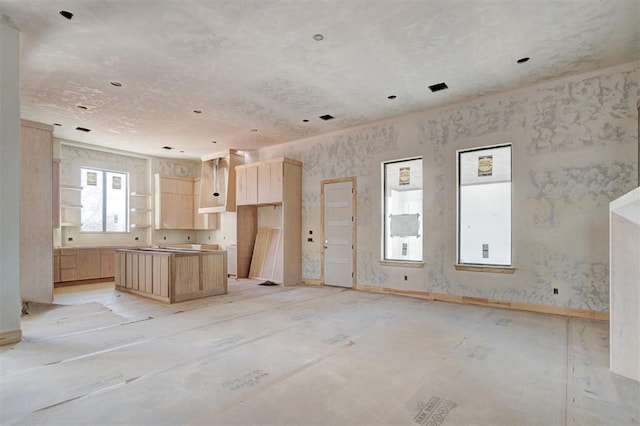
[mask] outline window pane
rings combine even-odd
[[[87,232],[100,232],[104,229],[102,228],[103,218],[103,174],[101,170],[87,169],[81,168],[81,184],[82,188],[81,195],[81,203],[82,207],[81,220],[82,225],[81,230]]]
[[[423,192],[422,187],[422,158],[395,162],[385,163],[383,168],[384,180],[384,244],[383,255],[385,260],[422,261],[422,250],[423,246],[422,229]]]
[[[508,146],[463,152],[459,154],[459,169],[460,177],[459,200],[459,263],[511,266],[511,148]]]
[[[127,175],[123,173],[111,172],[106,172],[106,232],[125,232],[128,230],[127,223],[127,202],[128,198],[127,181]]]

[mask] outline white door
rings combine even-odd
[[[324,238],[323,265],[324,284],[328,285],[352,288],[354,281],[354,246],[353,235],[355,223],[354,204],[353,179],[341,181],[330,181],[322,183],[323,197]]]

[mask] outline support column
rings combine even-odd
[[[21,312],[20,287],[19,283],[20,213],[21,174],[20,163],[20,95],[19,91],[20,81],[19,71],[20,51],[20,32],[3,17],[0,20],[0,88],[0,198],[1,202],[0,213],[0,345],[13,343],[21,341],[20,317]]]

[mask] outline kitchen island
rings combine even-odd
[[[115,256],[115,289],[136,294],[165,302],[172,303],[227,293],[227,252],[222,250],[182,249],[162,248],[139,248],[135,249],[117,249]]]

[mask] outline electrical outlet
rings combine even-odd
[[[404,277],[404,281],[408,281],[408,278],[405,274]]]
[[[553,294],[557,294],[555,295],[559,294],[558,289],[559,288],[553,288]]]
[[[73,241],[73,237],[68,237],[68,241],[70,242]]]
[[[190,236],[187,236],[187,240],[190,240]]]
[[[308,243],[309,242],[313,242],[313,238],[309,237],[311,238],[307,238]]]
[[[166,236],[163,236],[163,240],[166,240],[167,239]]]
[[[135,237],[135,239],[133,240],[138,241],[139,239],[139,237]]]

